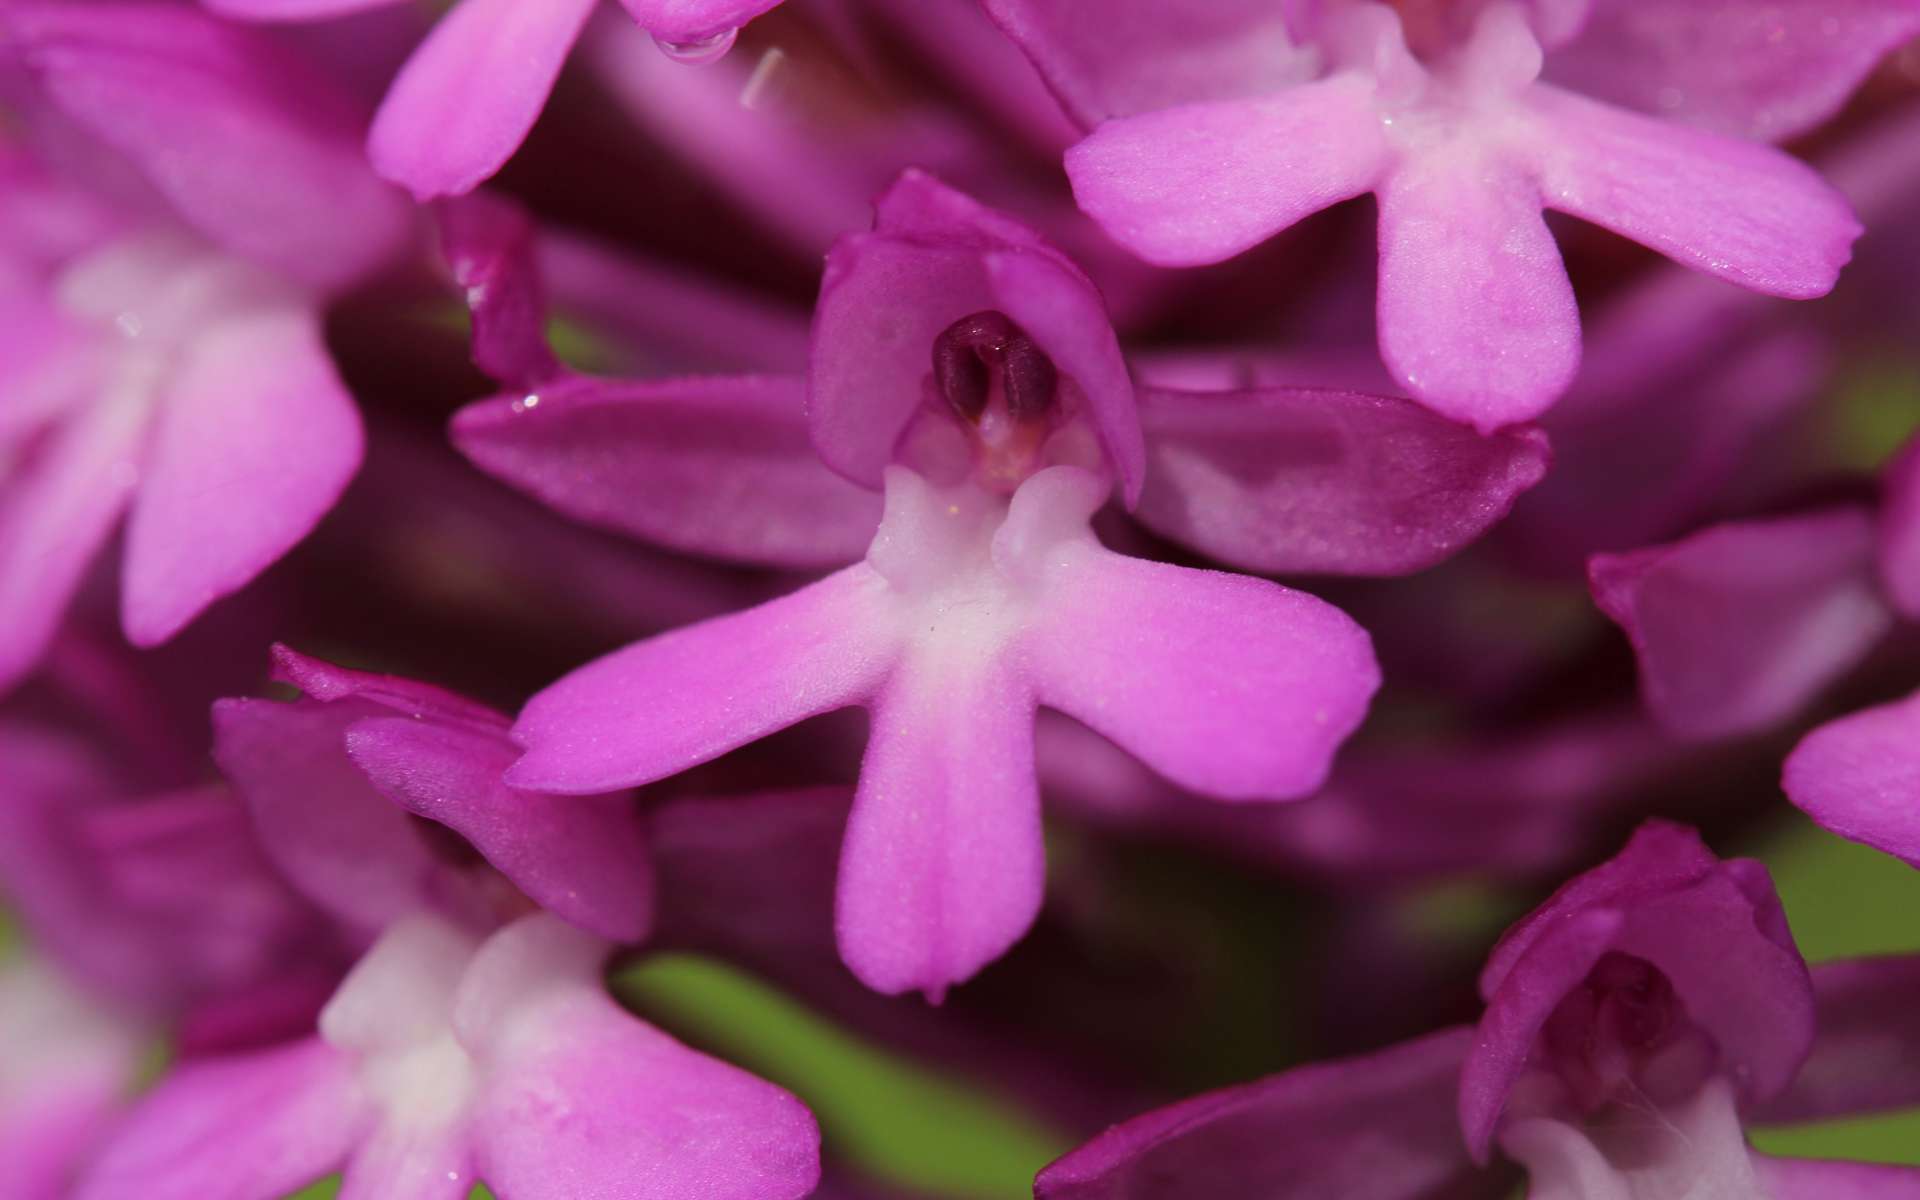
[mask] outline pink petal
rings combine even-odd
[[[1004,32],[1029,56],[1061,104],[1075,120],[1090,128],[1109,118],[1137,114],[1188,103],[1246,98],[1303,82],[1312,74],[1312,57],[1292,43],[1284,4],[1268,0],[1216,0],[1199,6],[1172,0],[986,0],[985,9]]]
[[[1920,621],[1920,438],[1915,438],[1885,470],[1882,479],[1883,492],[1879,520],[1878,564],[1882,583],[1897,612],[1910,620]]]
[[[1402,164],[1380,190],[1379,336],[1383,358],[1396,379],[1433,410],[1486,431],[1541,415],[1572,382],[1580,362],[1580,327],[1576,303],[1557,247],[1543,219],[1538,188],[1519,168],[1451,145]]]
[[[1033,759],[1033,698],[1002,662],[965,663],[908,659],[874,702],[869,743],[841,857],[835,924],[842,957],[864,984],[888,995],[918,988],[937,1003],[949,985],[965,980],[1012,945],[1031,925],[1041,906],[1046,871]]]
[[[631,795],[557,798],[510,789],[500,779],[517,754],[502,733],[490,734],[464,727],[393,717],[358,720],[346,733],[347,753],[383,795],[411,812],[454,829],[533,901],[581,928],[616,941],[633,942],[645,936],[651,913],[651,864],[641,836],[639,815]]]
[[[349,1060],[317,1038],[246,1056],[206,1060],[179,1066],[135,1108],[82,1179],[75,1200],[123,1200],[134,1195],[155,1200],[254,1200],[287,1195],[339,1169],[372,1114],[353,1080]]]
[[[535,918],[513,925],[487,942],[461,983],[454,1020],[462,1042],[488,1069],[472,1120],[480,1174],[497,1194],[523,1200],[566,1200],[602,1196],[633,1200],[800,1200],[819,1181],[819,1132],[802,1103],[779,1088],[681,1045],[617,1007],[598,984],[604,945]]]
[[[1549,57],[1546,77],[1587,95],[1726,135],[1778,142],[1801,135],[1834,114],[1888,52],[1920,33],[1920,8],[1905,0],[1595,0],[1578,36]]]
[[[1754,1154],[1753,1161],[1756,1176],[1770,1200],[1920,1200],[1920,1167],[1806,1159],[1777,1158]]]
[[[1920,1072],[1887,1069],[1889,1062],[1920,1062],[1920,1010],[1912,1001],[1920,991],[1920,954],[1845,960],[1815,966],[1812,971],[1819,1021],[1812,1052],[1787,1093],[1764,1107],[1755,1119],[1767,1123],[1796,1123],[1920,1105]]]
[[[1462,1147],[1451,1103],[1472,1033],[1452,1028],[1365,1056],[1302,1067],[1252,1083],[1204,1094],[1119,1124],[1042,1170],[1034,1183],[1038,1200],[1163,1200],[1258,1195],[1264,1200],[1425,1200],[1439,1196],[1470,1195],[1474,1170]]]
[[[1361,722],[1381,678],[1367,634],[1342,613],[1314,597],[1256,578],[1150,562],[1111,553],[1086,533],[1049,552],[1039,618],[1023,645],[1040,704],[1059,709],[1099,731],[1178,784],[1225,800],[1304,797],[1322,785],[1338,747]],[[1063,504],[1038,476],[1017,495],[1002,542]]]
[[[312,699],[325,702],[355,699],[365,700],[411,718],[450,722],[504,733],[511,722],[500,713],[447,690],[407,678],[348,669],[276,644],[270,648],[272,681],[294,687]]]
[[[304,537],[336,501],[360,463],[364,439],[357,411],[328,358],[316,314],[306,311],[266,309],[214,323],[193,339],[161,402],[152,453],[132,515],[122,587],[125,633],[136,645],[149,646],[165,641],[215,600],[242,587]]]
[[[204,7],[223,16],[244,20],[263,21],[304,21],[317,20],[405,3],[405,0],[199,0]]]
[[[777,6],[782,0],[620,0],[622,6],[639,26],[664,42],[697,43],[728,34],[744,25],[753,18]]]
[[[109,394],[75,415],[58,429],[23,474],[9,479],[0,501],[0,613],[0,692],[18,682],[37,664],[91,563],[132,494],[149,422],[149,410],[141,399]]]
[[[1610,107],[1543,85],[1530,92],[1529,106],[1547,123],[1538,149],[1540,185],[1546,204],[1627,236],[1685,265],[1766,294],[1794,298],[1815,298],[1829,292],[1862,229],[1844,197],[1803,163],[1771,147],[1708,134]]]
[[[541,112],[568,55],[596,0],[545,0],[537,5],[518,0],[464,0],[433,29],[399,74],[375,118],[367,147],[375,168],[384,177],[406,186],[420,200],[467,192],[497,171],[517,150]]]
[[[1373,189],[1387,163],[1389,153],[1375,109],[1372,80],[1358,73],[1347,73],[1256,98],[1183,105],[1109,121],[1067,152],[1065,163],[1079,206],[1121,244],[1148,261],[1163,266],[1195,266],[1222,261],[1247,250],[1312,213]]]
[[[264,849],[297,888],[335,915],[365,931],[375,931],[430,902],[437,863],[404,812],[382,797],[344,753],[345,731],[354,721],[383,712],[364,700],[332,703],[219,700],[213,711],[215,761],[249,805]]]
[[[506,773],[509,785],[529,790],[570,794],[603,792],[663,778],[814,715],[861,702],[872,695],[892,665],[896,653],[885,581],[862,563],[794,593],[748,611],[706,621],[630,646],[584,666],[534,696],[512,732],[528,753]]]
[[[839,565],[859,558],[878,526],[881,499],[825,467],[808,440],[802,380],[746,376],[635,382],[577,379],[555,382],[531,396],[503,396],[466,407],[451,424],[454,442],[477,466],[578,520],[684,551],[749,562],[803,568]]]
[[[1836,508],[1814,515],[1720,525],[1673,544],[1591,559],[1590,576],[1595,602],[1626,631],[1639,659],[1643,700],[1657,719],[1675,735],[1705,739],[1758,731],[1788,718],[1859,660],[1892,622],[1872,577],[1873,527],[1865,512]]]
[[[214,241],[302,281],[329,288],[349,283],[388,260],[405,236],[410,218],[402,198],[368,171],[359,143],[359,117],[332,85],[256,30],[216,20],[186,5],[14,3],[0,20],[38,69],[55,101],[87,130],[127,156],[196,229]]]
[[[473,355],[475,363],[492,378],[510,387],[529,387],[560,374],[561,369],[547,343],[544,325],[546,313],[543,279],[534,262],[534,227],[526,212],[513,203],[484,193],[443,202],[438,208],[443,253],[456,283],[463,290],[473,325]]]
[[[984,309],[999,309],[1027,330],[1077,389],[1129,501],[1137,495],[1145,465],[1130,381],[1100,295],[1083,273],[1035,232],[917,170],[909,170],[877,201],[876,232],[842,238],[830,252],[816,313],[808,379],[808,421],[815,448],[830,467],[877,490],[903,429],[922,401],[934,338],[954,320]]]
[[[1453,555],[1507,515],[1518,495],[1544,478],[1549,456],[1545,436],[1527,428],[1482,437],[1401,399],[1327,390],[1280,387],[1208,393],[1142,389],[1141,405],[1152,467],[1137,516],[1154,531],[1233,566],[1268,574],[1303,572],[1360,575],[1399,575],[1421,570]]]
[[[1844,837],[1870,845],[1920,867],[1920,693],[1903,700],[1854,713],[1817,728],[1803,740],[1784,764],[1783,785],[1790,799],[1823,826]]]

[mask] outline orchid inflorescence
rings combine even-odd
[[[1920,1198],[1920,1133],[1856,1154],[1777,1129],[1920,1108],[1920,909],[1868,899],[1796,862],[1920,863],[1920,0],[334,0],[0,0],[0,904],[0,1200],[766,1200],[1021,1196],[1055,1200],[1866,1200]]]

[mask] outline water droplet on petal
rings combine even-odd
[[[660,50],[673,61],[688,65],[703,65],[717,61],[732,48],[739,33],[738,28],[729,28],[704,38],[685,41],[677,41],[655,36],[655,41]]]

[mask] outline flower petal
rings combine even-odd
[[[163,1200],[254,1200],[290,1194],[340,1168],[372,1114],[353,1079],[349,1060],[317,1038],[245,1056],[204,1060],[180,1065],[137,1105],[84,1176],[76,1192],[76,1200],[123,1200],[132,1195]]]
[[[605,944],[536,916],[512,925],[486,942],[460,985],[454,1020],[462,1042],[488,1068],[472,1120],[480,1174],[497,1194],[528,1200],[573,1200],[585,1196],[617,1196],[625,1200],[675,1200],[692,1195],[720,1200],[797,1200],[811,1192],[819,1180],[819,1132],[802,1103],[779,1088],[681,1045],[620,1009],[599,985]]]
[[[750,562],[803,568],[839,565],[858,559],[879,525],[881,499],[825,467],[807,439],[804,382],[795,378],[742,376],[635,382],[578,379],[555,382],[530,396],[502,396],[463,408],[451,424],[454,442],[478,467],[578,520],[688,552]]]
[[[1183,4],[1176,0],[984,0],[989,15],[1030,58],[1068,114],[1089,129],[1107,119],[1192,103],[1250,97],[1307,81],[1313,73],[1313,56],[1293,43],[1284,4],[1268,0],[1216,0],[1204,5]]]
[[[1039,912],[1044,891],[1045,863],[1033,758],[1033,698],[1002,661],[966,662],[963,651],[923,646],[899,668],[872,705],[871,733],[841,858],[835,922],[842,958],[866,985],[889,995],[919,988],[937,1003],[949,985],[965,980],[1023,936]]]
[[[243,20],[264,21],[305,21],[325,19],[405,3],[405,0],[199,0],[204,7],[223,16]]]
[[[1595,0],[1577,37],[1548,58],[1547,77],[1596,98],[1730,136],[1781,142],[1806,132],[1836,112],[1883,56],[1920,32],[1920,8],[1905,0],[1706,0]]]
[[[670,43],[695,43],[727,35],[757,16],[777,6],[782,0],[619,0],[635,23],[660,40]]]
[[[1846,670],[1855,665],[1892,622],[1872,576],[1873,528],[1864,511],[1834,509],[1806,516],[1723,524],[1669,545],[1592,558],[1589,571],[1595,602],[1627,632],[1640,663],[1642,696],[1652,714],[1675,735],[1703,740],[1762,730],[1791,716]]]
[[[1338,747],[1362,720],[1381,679],[1367,633],[1332,605],[1261,579],[1131,559],[1106,550],[1084,531],[1048,549],[1038,618],[1021,642],[1040,703],[1065,712],[1110,738],[1180,785],[1226,800],[1304,797],[1323,783]],[[1062,475],[1030,479],[1018,494],[996,549],[997,557],[1040,522],[1050,522],[1075,503],[1059,493],[1075,481]]]
[[[1357,73],[1346,73],[1256,98],[1183,105],[1108,121],[1067,152],[1065,163],[1079,206],[1116,240],[1147,261],[1164,266],[1198,266],[1231,258],[1315,212],[1373,189],[1390,155],[1374,107],[1372,81]]]
[[[533,697],[513,729],[513,738],[528,751],[506,774],[508,784],[524,789],[569,794],[604,792],[666,777],[806,718],[863,701],[873,694],[893,662],[897,644],[884,580],[862,563],[758,608],[695,624],[619,650],[575,671]]]
[[[1545,122],[1538,149],[1540,185],[1546,204],[1629,237],[1685,265],[1763,293],[1792,298],[1815,298],[1830,291],[1862,228],[1844,197],[1806,165],[1774,148],[1697,131],[1599,104],[1544,85],[1531,92],[1529,105]]]
[[[346,733],[346,751],[382,794],[414,814],[451,827],[536,903],[587,931],[616,941],[635,942],[645,936],[651,916],[651,867],[633,797],[626,795],[558,798],[509,789],[500,778],[517,754],[502,732],[491,734],[465,727],[394,717],[358,720]]]
[[[498,382],[511,387],[528,387],[558,375],[561,369],[547,342],[544,326],[546,307],[542,277],[534,262],[534,227],[525,212],[513,203],[487,194],[474,194],[439,204],[442,249],[456,283],[462,288],[473,323],[473,357],[476,365]]]
[[[1785,762],[1782,785],[1792,801],[1822,826],[1846,838],[1870,845],[1920,868],[1920,692],[1903,700],[1867,709],[1824,724],[1809,734]]]
[[[1365,1056],[1307,1066],[1241,1086],[1219,1090],[1154,1111],[1114,1127],[1040,1171],[1034,1185],[1038,1200],[1185,1200],[1190,1197],[1259,1195],[1267,1200],[1313,1200],[1364,1196],[1371,1200],[1421,1200],[1462,1193],[1476,1172],[1461,1146],[1451,1102],[1472,1031],[1454,1027]]]
[[[1754,1173],[1769,1200],[1920,1200],[1920,1167],[1823,1160],[1779,1158],[1754,1154],[1753,1161]]]
[[[1803,1122],[1920,1105],[1920,1073],[1888,1069],[1888,1063],[1920,1061],[1920,1011],[1912,1001],[1920,991],[1920,954],[1852,959],[1818,965],[1812,971],[1819,1021],[1813,1049],[1787,1093],[1765,1106],[1754,1118],[1767,1123]]]
[[[1572,382],[1580,361],[1580,317],[1559,251],[1543,219],[1538,187],[1519,170],[1450,145],[1404,162],[1380,189],[1378,319],[1381,353],[1394,378],[1434,411],[1486,431],[1541,415]]]
[[[1920,621],[1920,437],[1916,437],[1884,471],[1882,481],[1883,490],[1879,520],[1878,564],[1882,583],[1896,610],[1909,620]]]
[[[125,633],[136,645],[149,646],[165,641],[217,599],[239,589],[303,538],[333,505],[360,464],[364,440],[358,412],[329,360],[315,312],[266,309],[219,321],[193,338],[161,404],[152,450],[131,518],[122,590]]]
[[[1147,432],[1151,471],[1137,516],[1154,531],[1236,567],[1268,574],[1304,572],[1352,575],[1397,575],[1425,569],[1465,547],[1508,513],[1518,495],[1544,478],[1549,457],[1545,436],[1530,428],[1482,436],[1400,399],[1319,389],[1275,387],[1207,393],[1141,389],[1142,420]]]
[[[570,51],[594,7],[595,0],[546,0],[534,6],[518,0],[464,0],[436,26],[403,68],[375,117],[367,150],[379,174],[408,188],[420,200],[468,192],[497,171],[516,151],[539,116]]]

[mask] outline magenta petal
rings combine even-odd
[[[75,1194],[77,1200],[124,1200],[132,1196],[162,1200],[258,1200],[287,1195],[339,1169],[372,1113],[353,1079],[348,1059],[316,1038],[256,1054],[181,1065],[140,1102],[84,1176]]]
[[[37,664],[83,577],[128,502],[137,476],[150,414],[143,405],[107,402],[92,405],[59,427],[23,476],[10,477],[0,499],[0,630],[0,692],[19,681]]]
[[[1375,107],[1372,81],[1359,73],[1348,73],[1255,98],[1184,105],[1108,121],[1067,152],[1065,163],[1079,206],[1116,240],[1149,262],[1165,266],[1193,266],[1222,261],[1254,246],[1310,214],[1373,189],[1390,159]]]
[[[379,174],[405,186],[420,200],[465,193],[496,172],[517,150],[541,112],[568,55],[596,0],[544,0],[537,5],[518,0],[463,0],[434,29],[399,74],[375,118],[368,140],[368,152]]]
[[[544,325],[546,310],[542,279],[534,260],[534,227],[524,211],[512,203],[490,195],[475,194],[444,202],[439,207],[442,248],[455,281],[463,291],[473,324],[473,359],[490,376],[508,387],[529,387],[559,374],[560,367],[547,343]]]
[[[346,751],[382,794],[415,814],[453,828],[533,901],[578,927],[615,941],[634,942],[645,936],[651,917],[651,868],[633,796],[557,797],[511,790],[500,779],[516,752],[502,734],[393,716],[360,720],[346,732]]]
[[[747,611],[695,624],[619,650],[576,670],[532,698],[512,732],[528,753],[507,772],[506,781],[517,788],[558,793],[604,792],[665,777],[806,718],[863,701],[873,694],[895,660],[886,582],[863,564],[845,569],[798,592]]]
[[[621,1010],[601,988],[597,968],[606,948],[590,939],[533,918],[509,927],[484,945],[461,983],[453,1019],[462,1044],[486,1066],[482,1092],[471,1119],[479,1173],[497,1194],[522,1200],[580,1200],[585,1197],[618,1197],[622,1200],[800,1200],[819,1179],[819,1132],[805,1106],[780,1088],[685,1047]]]
[[[876,203],[876,232],[844,237],[830,251],[815,316],[807,389],[808,420],[814,446],[830,467],[876,490],[906,423],[921,403],[934,338],[955,320],[981,310],[998,309],[1024,326],[1076,388],[1130,502],[1137,496],[1145,467],[1130,381],[1099,292],[1073,264],[1027,227],[970,199],[922,171],[908,170]]]
[[[455,416],[451,432],[457,446],[482,469],[576,519],[687,552],[751,562],[802,568],[840,565],[859,558],[878,526],[881,499],[824,466],[808,440],[803,382],[797,379],[745,376],[633,382],[574,379],[554,382],[531,396],[503,396],[467,407]]]
[[[329,84],[257,30],[219,21],[186,5],[10,3],[0,23],[27,50],[58,104],[88,130],[130,158],[194,228],[219,244],[307,283],[331,287],[351,282],[391,257],[409,228],[404,199],[368,171],[358,140],[359,118]]]
[[[1883,56],[1920,32],[1920,7],[1904,0],[1595,0],[1578,36],[1547,59],[1547,77],[1588,95],[1724,134],[1780,142],[1804,133],[1836,112]]]
[[[1466,1190],[1475,1171],[1460,1141],[1451,1102],[1472,1031],[1456,1027],[1361,1057],[1303,1067],[1245,1085],[1212,1092],[1146,1114],[1112,1128],[1042,1170],[1034,1183],[1038,1200],[1192,1200],[1256,1195],[1266,1200],[1429,1200],[1433,1197],[1478,1194]]]
[[[1815,966],[1812,972],[1819,1022],[1811,1054],[1787,1092],[1755,1115],[1763,1122],[1802,1122],[1920,1105],[1920,1072],[1889,1068],[1889,1064],[1920,1062],[1920,1008],[1913,1003],[1920,990],[1920,954],[1846,960]]]
[[[639,26],[664,42],[696,43],[729,34],[757,16],[777,6],[783,0],[619,0],[622,6]]]
[[[1884,471],[1882,482],[1883,491],[1879,521],[1878,562],[1882,584],[1897,611],[1909,620],[1920,621],[1920,438],[1915,438]]]
[[[363,930],[372,932],[428,903],[436,862],[426,845],[408,825],[409,817],[381,796],[343,752],[345,731],[356,720],[382,712],[367,702],[322,703],[311,701],[221,700],[213,707],[214,759],[251,808],[264,849],[297,888],[315,902]]]
[[[1818,297],[1830,291],[1862,228],[1844,197],[1803,163],[1772,147],[1708,134],[1609,107],[1557,89],[1540,86],[1531,95],[1530,106],[1547,121],[1540,161],[1541,190],[1548,206],[1583,218],[1649,246],[1682,264],[1766,294],[1794,298]]]
[[[1233,99],[1273,91],[1311,77],[1311,56],[1294,45],[1289,33],[1285,0],[1213,0],[1200,6],[1172,0],[984,0],[989,15],[1031,59],[1064,109],[1083,126],[1092,127],[1104,120],[1194,102]]]
[[[200,0],[203,6],[224,16],[254,21],[305,21],[322,19],[405,3],[405,0]]]
[[[1557,246],[1545,223],[1538,186],[1521,171],[1468,150],[1448,154],[1451,147],[1403,163],[1380,189],[1379,337],[1383,358],[1396,379],[1427,406],[1485,432],[1542,414],[1572,382],[1581,358],[1578,308]]]
[[[295,688],[314,700],[330,702],[359,698],[408,717],[460,723],[504,733],[510,723],[502,714],[444,689],[407,678],[348,669],[276,644],[270,649],[272,680]]]
[[[1757,1181],[1766,1188],[1769,1200],[1920,1200],[1920,1167],[1805,1159],[1776,1158],[1755,1154],[1753,1159]]]
[[[1083,721],[1183,787],[1225,800],[1276,799],[1302,797],[1322,785],[1339,746],[1361,722],[1381,678],[1367,633],[1331,604],[1261,579],[1130,559],[1102,549],[1090,539],[1058,552],[1038,626],[1023,640],[1040,702]]]
[[[326,354],[317,315],[306,310],[263,311],[222,320],[195,336],[161,402],[152,450],[132,513],[122,588],[124,625],[129,640],[144,647],[164,642],[215,600],[243,586],[305,536],[336,501],[362,459],[363,435],[358,413]]]
[[[1469,544],[1507,514],[1518,495],[1544,478],[1549,456],[1545,436],[1530,428],[1480,436],[1401,399],[1327,390],[1277,387],[1230,392],[1202,393],[1141,389],[1142,420],[1148,439],[1150,474],[1137,516],[1155,531],[1233,566],[1269,574],[1305,572],[1351,575],[1400,575],[1430,567]]]
[[[1920,697],[1920,692],[1903,700],[1857,712],[1822,725],[1804,739],[1785,762],[1782,785],[1790,799],[1817,822],[1841,836],[1870,845],[1920,868]]]
[[[1720,525],[1673,544],[1591,559],[1589,572],[1596,603],[1625,630],[1639,658],[1642,694],[1649,709],[1673,734],[1693,738],[1727,737],[1763,729],[1789,717],[1862,657],[1892,622],[1873,579],[1873,525],[1864,511],[1837,509],[1806,516]]]
[[[949,985],[965,980],[1023,936],[1041,908],[1045,867],[1033,757],[1033,697],[998,661],[975,668],[909,659],[874,700],[869,743],[842,853],[836,905],[836,929],[842,956],[856,975],[876,991],[892,994],[918,988],[937,1002]]]

